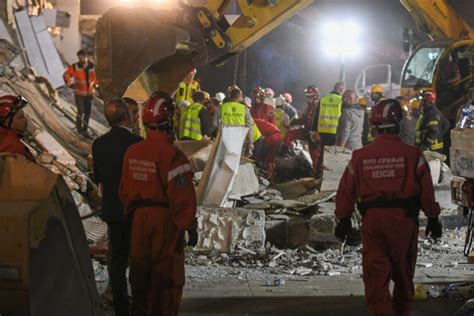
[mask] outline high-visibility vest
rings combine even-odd
[[[178,103],[183,100],[189,101],[189,102],[193,103],[193,101],[192,97],[193,93],[199,90],[200,88],[199,82],[192,80],[194,81],[189,84],[184,83],[186,82],[181,82],[178,87],[176,91],[175,98],[176,103]]]
[[[197,103],[193,103],[187,110],[185,115],[183,128],[181,137],[184,138],[184,137],[196,140],[200,140],[203,138],[201,130],[201,121],[199,117],[200,112],[204,105]]]
[[[246,106],[240,103],[236,102],[227,102],[223,104],[222,103],[220,113],[222,122],[227,125],[237,125],[246,126]]]
[[[275,113],[276,126],[280,129],[283,138],[285,136],[287,132],[287,128],[284,126],[283,125],[281,121],[282,117],[287,113],[281,108],[276,108]]]
[[[74,94],[78,96],[94,96],[95,85],[97,84],[97,79],[96,75],[95,64],[89,61],[88,61],[87,65],[78,62],[70,65],[63,75],[64,80],[66,84],[74,84]]]
[[[331,93],[331,94],[325,96],[321,99],[320,106],[320,110],[318,120],[318,133],[334,134],[335,136],[337,130],[338,122],[342,112],[342,98],[340,95]]]
[[[259,129],[255,123],[254,121],[252,128],[253,136],[253,143],[254,143],[262,137],[261,131]]]

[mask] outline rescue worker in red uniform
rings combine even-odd
[[[410,309],[414,294],[413,279],[417,257],[418,215],[420,207],[428,218],[428,224],[425,235],[436,239],[442,236],[442,228],[438,218],[441,209],[435,199],[430,169],[421,151],[414,146],[403,143],[399,137],[400,123],[403,114],[400,104],[395,99],[386,99],[381,101],[372,109],[370,121],[377,131],[375,142],[353,152],[352,159],[349,163],[341,179],[337,193],[335,214],[339,221],[334,234],[341,240],[345,240],[351,230],[351,217],[356,201],[362,215],[363,271],[366,301],[370,315],[410,315]],[[395,283],[392,300],[389,288],[390,278]]]
[[[302,116],[291,121],[291,126],[302,126],[300,128],[289,130],[286,135],[284,143],[283,150],[286,151],[290,148],[295,140],[302,140],[308,142],[309,151],[312,161],[312,166],[315,173],[315,179],[323,179],[323,173],[324,150],[317,128],[317,124],[320,96],[319,90],[312,84],[305,89],[305,94],[307,102],[307,106]]]
[[[263,138],[263,143],[262,147],[259,151],[257,157],[257,161],[262,165],[264,169],[267,173],[267,179],[272,183],[274,182],[275,162],[275,158],[280,149],[282,143],[281,132],[276,125],[274,125],[264,120],[256,119],[255,123],[262,134]]]
[[[29,160],[34,161],[34,158],[27,148],[21,141],[21,139],[26,131],[28,123],[27,119],[22,109],[27,105],[28,101],[21,96],[7,95],[0,97],[0,153],[13,153],[22,155]]]
[[[124,157],[119,196],[123,203],[126,216],[132,216],[130,279],[133,300],[132,307],[132,315],[177,315],[185,279],[184,270],[184,232],[188,232],[189,238],[188,245],[195,246],[197,242],[196,221],[196,200],[191,166],[184,154],[173,145],[173,107],[171,98],[165,92],[156,92],[144,105],[142,118],[147,130],[147,139],[129,147]]]

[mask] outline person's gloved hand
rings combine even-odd
[[[433,217],[435,218],[428,218],[428,221],[427,226],[425,232],[426,237],[430,237],[436,240],[442,236],[442,225],[438,217]]]
[[[314,131],[313,131],[311,132],[310,133],[310,140],[314,143],[319,143],[320,141],[320,136],[318,132]]]
[[[197,245],[198,241],[198,234],[196,230],[194,228],[193,230],[189,230],[187,231],[188,235],[188,240],[187,245],[193,247],[195,247]]]
[[[349,233],[352,231],[352,224],[351,217],[347,217],[342,219],[338,222],[338,223],[335,229],[335,236],[342,242],[344,242]]]

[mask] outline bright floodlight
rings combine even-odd
[[[361,36],[361,29],[359,24],[353,21],[339,22],[332,21],[324,24],[321,29],[322,47],[331,56],[343,57],[358,54],[360,51],[362,43]]]

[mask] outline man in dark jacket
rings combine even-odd
[[[130,315],[127,288],[126,271],[129,256],[131,224],[130,219],[124,217],[123,206],[119,198],[118,193],[121,176],[123,158],[126,151],[130,146],[142,140],[139,136],[134,135],[130,129],[132,121],[127,102],[122,99],[116,99],[106,104],[105,115],[111,127],[109,132],[95,140],[92,147],[95,180],[101,188],[103,199],[102,207],[103,211],[102,218],[107,222],[108,230],[109,251],[111,251],[110,262],[110,278],[116,315]]]
[[[350,150],[354,150],[362,148],[362,137],[364,122],[364,110],[357,102],[356,93],[352,90],[346,90],[342,97],[342,103],[343,107],[341,116],[339,120],[336,135],[336,145],[339,146],[344,147]]]

